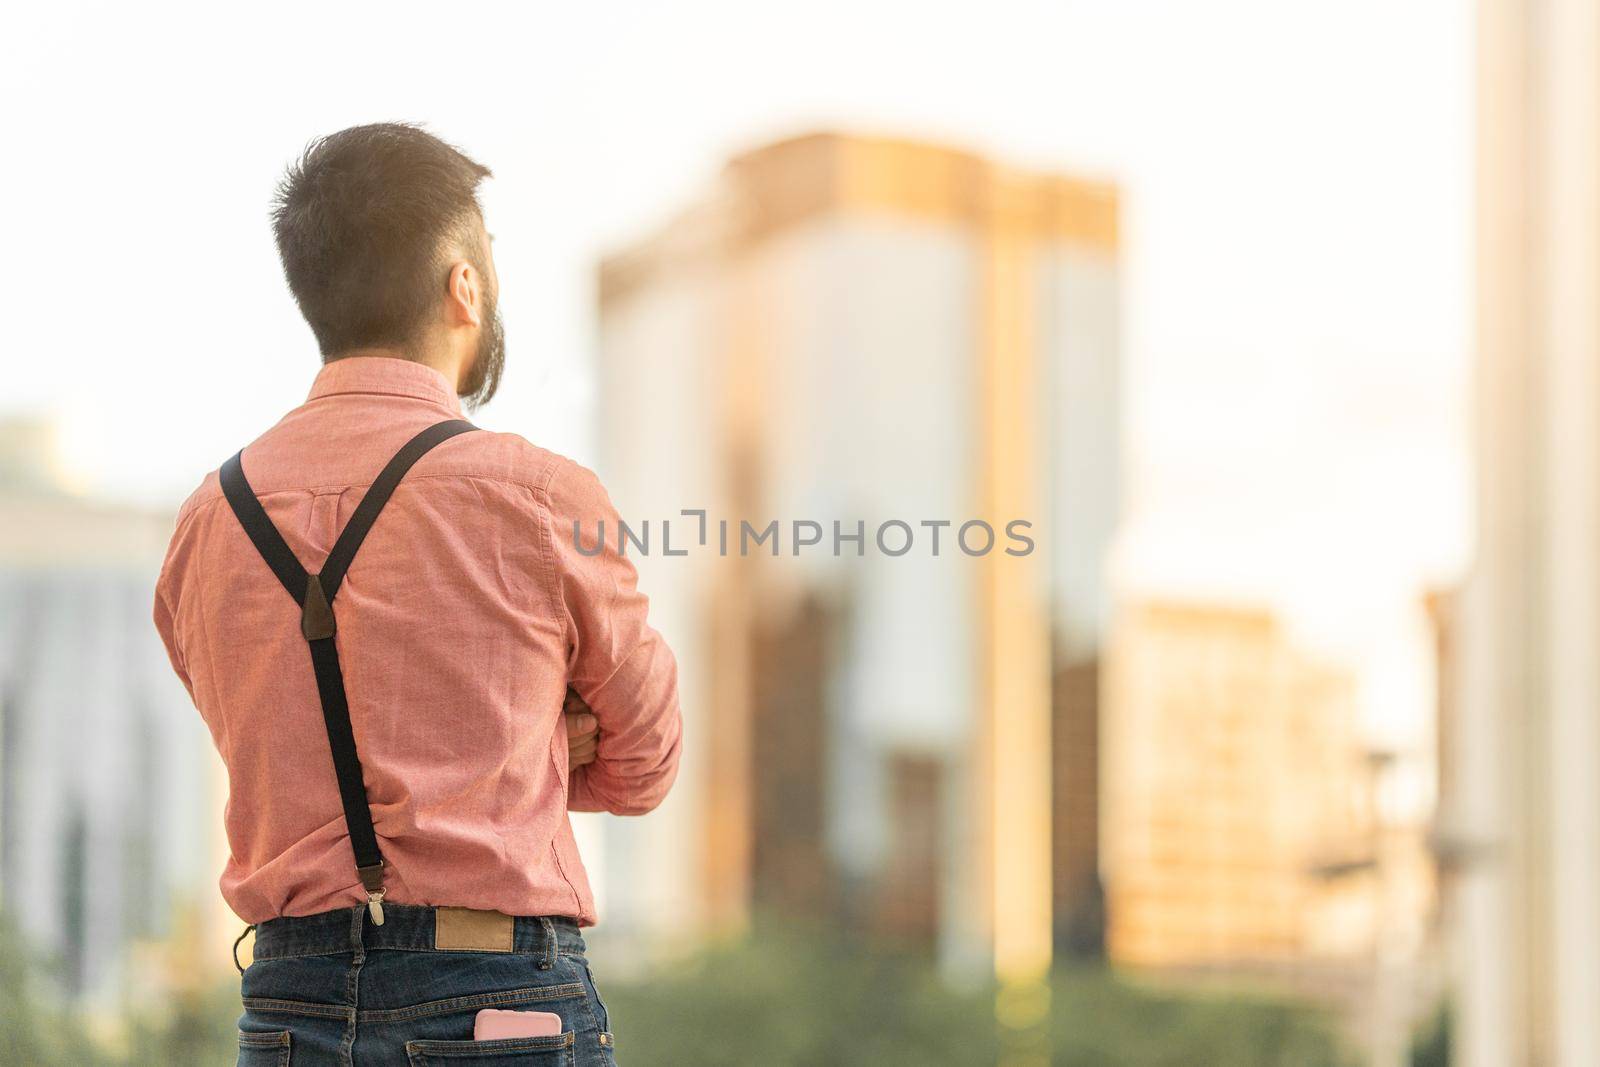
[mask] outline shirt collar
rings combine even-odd
[[[407,359],[379,356],[352,356],[325,364],[316,377],[307,399],[313,400],[332,395],[358,393],[402,396],[425,400],[441,405],[458,416],[461,412],[460,400],[444,375],[431,367]]]

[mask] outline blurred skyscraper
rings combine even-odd
[[[1354,674],[1300,651],[1271,612],[1242,607],[1146,601],[1121,608],[1112,641],[1103,751],[1103,852],[1110,958],[1117,963],[1176,975],[1265,980],[1339,1007],[1355,1038],[1375,1052],[1373,1063],[1399,1064],[1412,1026],[1433,1007],[1434,986],[1424,968],[1435,896],[1424,823],[1383,816],[1381,801],[1391,760],[1362,743]]]
[[[1590,0],[1480,0],[1478,29],[1477,392],[1477,565],[1462,594],[1460,629],[1452,635],[1457,667],[1450,788],[1441,815],[1441,845],[1458,874],[1451,910],[1457,922],[1459,1061],[1465,1067],[1587,1067],[1600,1062],[1600,356],[1600,9]]]
[[[663,629],[680,653],[688,742],[679,789],[650,824],[607,826],[607,925],[644,932],[743,925],[751,907],[847,918],[915,936],[936,931],[950,962],[993,959],[1003,972],[1029,973],[1050,956],[1053,865],[1058,934],[1095,944],[1097,667],[1107,615],[1104,562],[1119,510],[1117,198],[1110,186],[1008,169],[967,152],[902,141],[818,134],[772,144],[734,159],[716,191],[652,237],[607,259],[601,270],[602,473],[629,520],[670,520],[681,559],[655,553],[639,562]],[[1036,553],[969,557],[956,545],[957,528],[972,518],[1031,520]],[[761,528],[778,519],[782,554],[738,554],[739,521]],[[907,523],[916,541],[905,555],[887,555],[874,540],[883,522]],[[821,543],[794,551],[791,523],[819,523]],[[702,542],[686,509],[705,509],[711,536]],[[717,522],[732,523],[731,552],[719,554]],[[836,542],[836,521],[848,537],[864,522],[866,543]]]
[[[139,944],[209,934],[211,974],[220,973],[226,956],[225,913],[213,888],[220,856],[220,771],[204,728],[168,664],[149,618],[155,578],[172,525],[172,514],[108,503],[69,492],[55,460],[52,426],[43,420],[0,422],[0,689],[0,908],[20,930],[29,949],[60,962],[64,994],[92,1005],[120,1009],[132,995],[163,995],[130,966],[163,965]],[[189,928],[179,931],[180,913],[191,915]]]
[[[1183,966],[1294,961],[1335,935],[1313,905],[1326,890],[1313,873],[1318,862],[1363,851],[1370,818],[1362,755],[1357,743],[1353,678],[1297,654],[1270,613],[1236,608],[1144,603],[1127,607],[1115,635],[1104,757],[1104,831],[1110,954],[1118,962],[1146,966]],[[1341,948],[1346,955],[1370,951],[1370,937]]]

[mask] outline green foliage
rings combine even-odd
[[[40,994],[50,972],[29,953],[6,915],[0,913],[0,1065],[21,1067],[100,1067],[109,1061],[82,1036],[82,1026],[68,1014],[50,1009]]]
[[[631,1067],[692,1063],[703,1066],[872,1063],[889,1067],[927,1067],[943,1063],[994,1063],[993,998],[987,993],[963,996],[940,988],[929,962],[906,954],[876,951],[848,940],[793,931],[766,931],[747,942],[709,951],[641,983],[629,985],[600,978],[617,1040],[617,1057]]]
[[[237,1022],[242,1010],[237,982],[229,982],[223,985],[205,989],[180,991],[173,996],[169,1015],[158,1021],[135,1020],[130,1037],[131,1052],[126,1062],[130,1065],[155,1064],[232,1064],[238,1056]]]
[[[617,1037],[619,1058],[631,1067],[693,1063],[709,1067],[748,1065],[872,1064],[880,1067],[995,1064],[999,1051],[992,989],[975,982],[973,993],[956,993],[938,982],[931,958],[824,932],[790,930],[762,930],[750,941],[705,953],[667,973],[633,985],[601,980]],[[1098,967],[1061,969],[1054,975],[1050,1025],[1053,1063],[1082,1067],[1338,1067],[1349,1064],[1324,1016],[1304,1007],[1262,999],[1197,997],[1140,989]]]
[[[1231,995],[1226,997],[1148,990],[1118,979],[1103,969],[1055,972],[1052,1062],[1080,1067],[1191,1067],[1197,1063],[1222,1067],[1343,1067],[1353,1062],[1334,1035],[1333,1023],[1323,1014],[1304,1005],[1258,997]]]
[[[59,996],[51,995],[52,969],[27,950],[5,914],[0,913],[0,1067],[116,1067],[157,1064],[229,1064],[237,1057],[236,1021],[240,1011],[238,987],[234,982],[203,990],[182,990],[171,993],[163,1016],[156,1020],[137,1015],[107,1029],[121,1031],[126,1047],[115,1050],[97,1045],[88,1038],[86,1021],[80,1014],[59,1006]]]
[[[1411,1058],[1411,1067],[1448,1067],[1451,1062],[1451,1052],[1453,1017],[1450,1007],[1447,1002],[1439,1007],[1428,1026],[1424,1027],[1413,1043]]]
[[[966,993],[943,984],[927,952],[865,941],[832,931],[762,925],[749,940],[707,951],[643,982],[624,984],[600,974],[622,1061],[630,1067],[828,1065],[890,1067],[995,1064],[999,1054],[992,987],[974,980]],[[1100,966],[1060,967],[1053,976],[1050,1027],[1053,1064],[1083,1067],[1343,1067],[1351,1061],[1343,1055],[1325,1017],[1304,1007],[1261,998],[1201,996],[1149,989],[1119,979]],[[220,1064],[234,1061],[238,985],[173,994],[161,1018],[131,1020],[120,1055],[95,1048],[83,1037],[82,1021],[48,1007],[38,990],[44,971],[24,954],[0,922],[0,1067],[119,1067],[123,1064]],[[1435,1049],[1447,1036],[1419,1040],[1414,1067],[1442,1067],[1447,1061]]]

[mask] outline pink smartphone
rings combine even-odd
[[[510,1038],[560,1035],[563,1031],[561,1016],[550,1012],[494,1009],[481,1009],[475,1017],[474,1041]]]

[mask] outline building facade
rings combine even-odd
[[[63,995],[84,1005],[117,1011],[142,995],[161,997],[171,984],[213,979],[225,972],[228,946],[237,929],[214,887],[222,862],[222,772],[206,731],[170,667],[150,619],[154,585],[173,520],[173,514],[102,501],[73,492],[53,460],[53,431],[49,422],[19,419],[0,424],[0,639],[0,908],[20,933],[25,949],[54,964]],[[171,959],[173,949],[193,954]]]
[[[1126,608],[1116,630],[1104,752],[1103,864],[1107,889],[1109,953],[1116,962],[1143,967],[1179,967],[1293,961],[1319,949],[1358,958],[1371,945],[1369,936],[1334,945],[1318,906],[1329,892],[1316,869],[1367,852],[1371,822],[1362,751],[1357,743],[1354,679],[1297,654],[1272,614],[1248,609],[1144,602]]]
[[[1247,607],[1144,600],[1123,605],[1113,632],[1102,749],[1102,869],[1105,881],[1108,955],[1115,964],[1189,978],[1264,979],[1335,1006],[1373,1063],[1401,1064],[1413,1025],[1435,1005],[1428,963],[1435,880],[1424,821],[1387,813],[1382,797],[1394,778],[1395,754],[1370,750],[1361,735],[1354,673],[1306,654],[1272,613]]]
[[[682,782],[660,817],[674,839],[696,844],[671,856],[665,898],[685,909],[664,919],[613,894],[609,922],[742,926],[753,907],[843,914],[909,934],[934,931],[946,958],[1036,974],[1049,960],[1061,897],[1052,893],[1052,867],[1068,867],[1072,892],[1092,892],[1095,839],[1079,820],[1062,839],[1052,831],[1052,796],[1093,797],[1094,752],[1053,753],[1051,734],[1091,745],[1098,690],[1094,675],[1106,619],[1104,563],[1120,509],[1116,191],[1103,184],[1010,169],[965,151],[899,140],[816,134],[764,146],[731,161],[718,188],[655,235],[605,260],[600,275],[601,401],[613,430],[601,444],[601,473],[628,515],[670,520],[688,555],[639,560],[683,665],[687,744]],[[780,524],[781,551],[720,552],[718,521]],[[632,827],[607,827],[608,866],[665,858]],[[1037,550],[1007,556],[1004,526],[1025,519]],[[980,536],[971,519],[988,520],[1000,541],[989,553],[967,554]],[[1053,731],[1053,709],[1065,703],[1077,726]],[[1070,678],[1073,700],[1053,696],[1056,677]],[[821,862],[821,881],[794,869]]]

